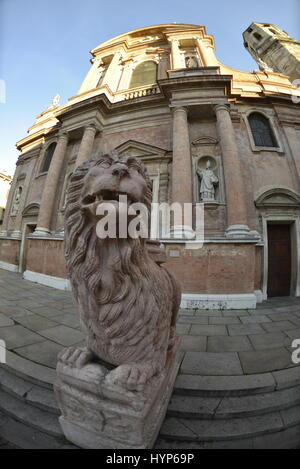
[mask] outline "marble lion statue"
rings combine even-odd
[[[168,351],[172,349],[175,339],[176,318],[181,296],[179,285],[170,272],[152,258],[147,247],[147,239],[141,238],[120,237],[100,239],[97,235],[96,226],[99,219],[97,208],[100,204],[110,202],[118,205],[119,195],[127,195],[128,207],[133,203],[139,202],[144,204],[150,212],[152,196],[152,185],[144,167],[138,159],[127,154],[118,155],[115,151],[110,153],[96,156],[78,167],[73,174],[70,181],[65,218],[65,240],[67,267],[74,297],[79,309],[81,326],[86,333],[87,347],[82,349],[72,348],[63,349],[58,360],[73,367],[81,368],[90,362],[98,362],[110,370],[105,379],[108,384],[118,386],[130,390],[141,391],[150,379],[162,371],[165,365]]]

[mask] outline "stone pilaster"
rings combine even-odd
[[[57,188],[62,166],[68,143],[68,136],[67,132],[60,132],[57,144],[48,172],[40,206],[39,215],[37,223],[37,227],[34,233],[37,235],[46,235],[50,233],[51,221],[54,206],[57,193]]]
[[[173,107],[173,150],[172,173],[172,203],[176,202],[181,204],[183,210],[184,208],[184,204],[192,204],[192,171],[189,134],[187,113],[187,109],[184,107]],[[192,230],[192,219],[185,220],[185,224],[174,226],[174,231],[183,231],[183,237],[189,237],[188,233]]]
[[[196,38],[196,42],[199,53],[202,63],[204,67],[209,66],[209,57],[207,51],[207,49],[205,44],[200,38]]]
[[[292,155],[294,164],[296,171],[298,183],[299,185],[300,177],[300,153],[299,138],[297,134],[297,130],[294,123],[286,121],[282,121],[281,123],[289,145]],[[300,126],[298,132],[300,135]]]
[[[171,44],[171,51],[172,65],[172,69],[180,69],[185,67],[185,66],[182,62],[182,58],[179,47],[179,40],[174,38],[170,38],[169,40]]]
[[[76,160],[75,164],[75,168],[76,167],[83,163],[91,157],[94,141],[97,130],[95,126],[96,125],[90,124],[85,127],[83,135]]]
[[[117,51],[118,52],[115,52],[106,72],[102,83],[102,86],[106,84],[107,84],[112,92],[116,92],[117,90],[121,75],[122,70],[121,69],[120,62],[121,56],[121,52]]]
[[[217,125],[222,153],[225,181],[227,209],[227,221],[228,227],[225,234],[229,237],[241,237],[250,235],[250,231],[247,222],[247,212],[246,197],[241,165],[240,157],[238,149],[234,130],[230,115],[230,107],[226,104],[217,104],[215,108],[217,119]]]

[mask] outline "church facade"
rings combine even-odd
[[[267,53],[259,63],[260,69],[250,73],[233,69],[221,63],[215,55],[214,39],[203,26],[173,23],[142,28],[112,38],[92,50],[91,67],[77,94],[61,106],[56,98],[50,107],[40,114],[26,136],[16,144],[20,152],[0,236],[0,267],[21,272],[26,279],[65,289],[69,288],[64,259],[64,215],[68,183],[75,168],[96,153],[114,150],[119,153],[127,152],[141,159],[146,167],[153,184],[153,202],[176,202],[204,205],[204,244],[197,249],[184,239],[160,239],[166,254],[168,268],[172,270],[182,284],[183,295],[182,306],[188,308],[255,308],[257,303],[270,296],[300,296],[300,91],[292,85],[291,76],[278,73],[268,63]]]

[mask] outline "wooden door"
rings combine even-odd
[[[268,224],[268,286],[267,293],[269,297],[289,296],[291,287],[291,232],[290,225],[281,224],[281,225]]]

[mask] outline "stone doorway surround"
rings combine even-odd
[[[262,274],[262,291],[264,300],[268,298],[267,292],[268,284],[268,224],[291,224],[292,265],[291,284],[291,296],[300,297],[300,195],[293,190],[285,187],[279,187],[269,186],[264,188],[256,199],[255,203],[260,212],[262,233],[263,235],[263,251]]]
[[[18,270],[21,274],[22,273],[26,270],[26,262],[27,240],[27,236],[33,233],[35,228],[36,228],[36,219],[31,221],[26,220],[23,224],[22,229],[22,234],[20,247],[19,264]]]

